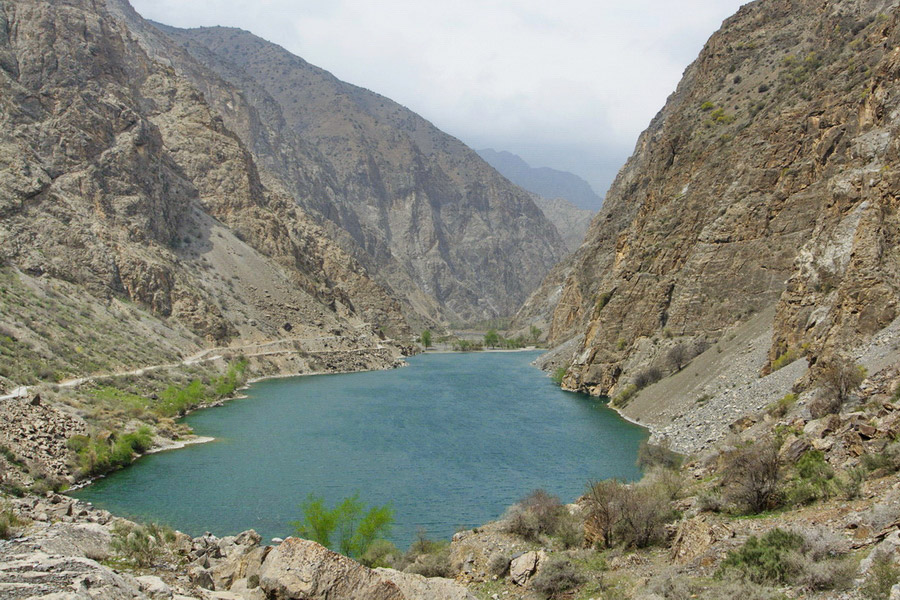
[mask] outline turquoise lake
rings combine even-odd
[[[391,539],[404,550],[422,527],[430,537],[448,539],[458,528],[475,526],[501,516],[505,508],[536,488],[543,488],[569,503],[582,493],[588,480],[614,477],[631,480],[641,475],[635,464],[638,446],[647,436],[645,430],[624,420],[598,399],[562,391],[542,372],[530,365],[539,352],[418,355],[409,359],[410,366],[387,371],[268,380],[251,385],[245,397],[185,418],[198,435],[216,437],[216,441],[143,457],[133,465],[72,494],[123,516],[163,522],[194,536],[207,531],[223,536],[254,528],[266,539],[291,535],[289,522],[302,518],[299,504],[311,493],[324,496],[330,505],[357,492],[366,504],[393,504],[396,520]]]

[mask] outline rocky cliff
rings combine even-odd
[[[169,359],[204,345],[335,332],[373,337],[375,326],[399,335],[408,332],[399,304],[286,195],[263,184],[252,155],[188,80],[146,52],[103,2],[84,0],[59,1],[0,1],[0,263],[3,269],[3,345],[7,360],[1,382],[29,383],[29,379],[62,379],[65,375]],[[97,327],[115,315],[114,325]]]
[[[766,372],[776,358],[806,355],[812,365],[835,352],[855,347],[891,322],[897,314],[898,288],[897,238],[898,76],[900,65],[898,11],[889,1],[758,0],[743,7],[712,36],[665,105],[639,139],[634,153],[617,177],[582,246],[573,257],[554,270],[520,315],[520,321],[550,318],[553,343],[582,335],[563,385],[601,395],[633,380],[638,370],[661,362],[675,347],[693,353],[720,339],[725,330],[775,306]]]
[[[566,251],[562,238],[527,193],[506,180],[470,149],[414,113],[387,98],[344,82],[282,49],[245,31],[226,28],[176,29],[158,25],[158,30],[133,14],[129,24],[134,34],[194,83],[258,159],[267,182],[283,188],[405,305],[417,322],[468,322],[512,314]]]

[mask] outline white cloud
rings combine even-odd
[[[227,25],[241,27],[278,44],[347,81],[366,87],[408,106],[448,132],[477,147],[488,145],[518,153],[535,165],[573,170],[595,184],[602,194],[614,174],[615,168],[598,164],[624,161],[638,136],[677,84],[682,72],[723,19],[733,13],[745,0],[633,0],[628,4],[606,0],[458,0],[454,3],[414,0],[132,0],[142,15],[175,26]]]

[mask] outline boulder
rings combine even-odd
[[[138,584],[140,590],[154,600],[165,600],[173,598],[173,591],[159,576],[140,576],[135,578]]]
[[[732,537],[734,533],[724,524],[710,521],[707,517],[702,515],[683,521],[679,526],[672,544],[671,557],[674,562],[685,564],[705,555],[716,542]]]
[[[111,554],[110,546],[112,537],[108,529],[96,523],[56,523],[49,527],[45,538],[39,542],[38,547],[44,552],[51,555],[66,556],[78,556],[100,561],[107,559]]]
[[[322,600],[339,598],[343,600],[404,600],[404,596],[396,584],[383,579],[373,571],[348,558],[331,551],[316,542],[290,537],[270,552],[262,565],[259,580],[260,585],[269,600]]]
[[[450,579],[439,577],[427,578],[421,575],[401,572],[393,569],[378,568],[374,571],[384,579],[397,585],[407,600],[477,600],[474,596],[463,586]]]
[[[510,581],[517,585],[523,586],[527,581],[536,571],[539,565],[541,556],[539,552],[531,551],[514,558],[510,563],[509,572]]]
[[[235,581],[254,577],[258,578],[262,564],[270,550],[270,547],[250,546],[239,545],[232,548],[224,559],[218,560],[211,566],[210,573],[216,590],[230,589]]]

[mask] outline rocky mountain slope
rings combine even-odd
[[[511,181],[525,189],[545,198],[563,198],[582,210],[597,211],[601,207],[603,200],[584,179],[572,173],[546,167],[533,167],[519,156],[507,151],[498,151],[491,148],[477,150],[481,157]]]
[[[0,264],[3,272],[3,347],[5,362],[0,387],[169,360],[207,345],[336,333],[377,338],[376,328],[401,336],[409,331],[398,303],[286,195],[263,184],[251,154],[187,79],[147,54],[101,1],[79,0],[64,3],[30,0],[0,3]]]
[[[527,192],[511,184],[462,143],[440,131],[424,119],[385,97],[343,82],[277,46],[242,30],[223,28],[184,30],[150,25],[118,1],[114,3],[142,44],[193,82],[257,158],[268,185],[284,189],[405,305],[407,313],[422,322],[467,322],[512,314],[567,250],[561,238]]]
[[[900,16],[891,1],[820,1],[759,0],[743,7],[712,36],[667,103],[639,139],[634,154],[620,172],[583,245],[570,260],[555,268],[519,314],[520,323],[549,319],[554,344],[576,337],[574,352],[564,357],[565,387],[600,394],[619,392],[647,368],[679,370],[670,353],[692,356],[723,338],[724,331],[770,309],[771,332],[763,372],[805,355],[815,371],[834,354],[851,351],[895,319],[898,299],[897,135]]]

